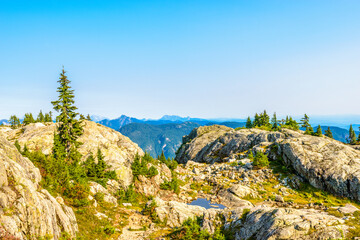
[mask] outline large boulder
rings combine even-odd
[[[207,151],[208,148],[210,148],[212,143],[220,136],[227,132],[231,131],[232,129],[228,127],[220,125],[214,125],[210,126],[204,126],[193,129],[188,136],[183,137],[183,142],[176,156],[176,160],[180,163],[187,163],[187,161],[192,160],[196,162],[205,162],[202,157],[203,153]]]
[[[265,206],[259,206],[250,210],[250,212],[245,216],[243,211],[234,211],[229,215],[224,214],[226,219],[225,228],[234,234],[234,239],[238,240],[243,239],[256,239],[256,240],[271,239],[338,239],[342,238],[348,227],[343,223],[346,221],[318,210],[310,209],[273,208]]]
[[[221,162],[235,154],[245,151],[257,145],[268,142],[272,142],[279,138],[283,138],[284,134],[277,132],[272,132],[256,129],[242,129],[237,131],[223,126],[215,125],[211,126],[201,127],[193,130],[189,137],[184,137],[183,144],[180,148],[176,157],[176,160],[181,163],[185,163],[190,160],[197,162],[212,163],[217,162]],[[195,135],[198,130],[202,134]]]
[[[0,135],[0,224],[5,232],[20,239],[38,239],[41,237],[51,237],[51,239],[58,239],[62,232],[66,232],[75,238],[78,228],[76,218],[72,209],[64,204],[61,197],[55,198],[49,194],[47,190],[41,188],[39,184],[41,177],[39,170],[33,165],[31,161],[21,155],[11,142],[9,142],[1,132]]]
[[[190,218],[194,218],[198,216],[203,216],[206,211],[207,210],[203,207],[192,205],[188,205],[188,204],[175,201],[164,201],[158,197],[153,200],[156,205],[155,212],[158,217],[160,221],[165,222],[167,226],[172,227],[176,227],[180,226],[186,220]],[[152,203],[147,203],[150,204]]]
[[[300,176],[309,182],[313,186],[327,191],[336,195],[348,197],[352,199],[360,201],[360,151],[340,142],[327,137],[317,137],[303,134],[303,131],[295,131],[284,129],[279,132],[271,132],[258,129],[253,129],[229,130],[215,126],[210,127],[202,134],[194,134],[199,130],[194,130],[191,137],[184,137],[188,142],[184,142],[176,157],[177,161],[184,163],[190,161],[210,163],[226,161],[231,157],[239,155],[248,150],[265,150],[271,158],[275,158],[282,157],[286,165],[291,166],[296,172]]]
[[[83,120],[84,131],[83,135],[79,138],[79,142],[84,143],[80,146],[79,151],[83,156],[82,160],[85,160],[91,153],[95,155],[99,147],[105,157],[104,159],[106,163],[110,165],[112,170],[115,170],[122,186],[125,187],[129,186],[132,182],[132,178],[131,164],[136,153],[142,155],[143,153],[142,149],[138,147],[138,145],[132,142],[129,138],[114,130],[94,122]],[[26,143],[26,145],[30,151],[40,150],[45,154],[50,154],[52,150],[54,133],[56,131],[57,123],[33,123],[18,129],[12,130],[9,128],[3,128],[2,130],[7,136],[8,140],[13,142],[17,140],[22,148]]]
[[[348,197],[355,200],[360,200],[360,151],[353,149],[353,148],[342,143],[329,138],[321,137],[315,137],[307,135],[299,135],[298,137],[282,140],[277,143],[279,147],[278,154],[282,156],[286,164],[291,165],[299,175],[309,181],[311,185],[337,195]]]

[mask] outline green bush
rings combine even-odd
[[[267,156],[261,151],[257,151],[254,158],[253,162],[253,166],[258,168],[262,168],[267,166],[269,165],[269,161]]]
[[[174,175],[171,181],[163,181],[165,182],[160,184],[160,189],[167,190],[171,190],[175,192],[177,194],[181,193],[180,192],[180,184],[179,179],[175,176]]]
[[[149,168],[147,167],[149,163],[155,164],[155,160],[147,153],[145,153],[144,156],[140,157],[137,153],[134,159],[133,163],[131,167],[133,174],[134,179],[139,179],[137,178],[141,175],[145,176],[149,178],[156,176],[158,173],[157,169],[153,166],[152,166]]]
[[[115,179],[116,181],[117,177],[116,172],[112,170],[109,170],[110,166],[106,164],[105,160],[104,162],[104,157],[100,149],[98,149],[97,156],[97,162],[96,164],[95,159],[91,152],[90,156],[86,159],[86,161],[82,163],[84,174],[89,180],[94,181],[100,184],[106,188],[106,184],[109,179]]]
[[[188,219],[184,221],[181,227],[177,229],[173,232],[169,234],[169,237],[174,240],[225,240],[225,236],[222,233],[220,228],[217,228],[214,234],[212,235],[207,231],[201,229],[201,223],[202,219],[198,217],[194,219]]]

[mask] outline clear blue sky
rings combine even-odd
[[[76,102],[80,112],[115,117],[124,114],[137,117],[155,118],[165,114],[199,117],[231,117],[240,118],[264,109],[282,114],[300,115],[306,112],[312,115],[360,114],[360,1],[303,0],[291,1],[208,0],[138,1],[93,1],[89,0],[35,1],[0,0],[0,118],[8,118],[12,112],[20,116],[27,112],[49,111],[52,107],[50,101],[55,100],[58,75],[64,64],[76,93]]]

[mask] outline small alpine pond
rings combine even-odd
[[[226,208],[224,205],[211,203],[209,200],[203,198],[199,198],[195,200],[190,203],[189,205],[194,205],[204,207],[206,209],[215,208],[219,209],[223,209]]]

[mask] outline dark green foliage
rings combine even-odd
[[[86,120],[85,116],[82,114],[80,114],[80,118],[79,116],[80,120]]]
[[[254,119],[253,125],[251,126],[256,127],[266,127],[271,128],[270,119],[269,115],[267,113],[265,109],[264,112],[260,114],[260,115],[256,113]]]
[[[314,132],[313,128],[312,127],[309,122],[309,118],[307,114],[304,114],[304,117],[300,120],[301,122],[301,127],[304,128],[305,128],[305,134],[310,135],[317,135]],[[322,136],[322,133],[321,134]]]
[[[144,202],[146,202],[149,200],[146,196],[135,191],[134,185],[130,185],[127,190],[119,190],[115,195],[120,203],[130,203],[133,205],[134,205],[138,206]]]
[[[162,151],[161,155],[157,158],[160,162],[166,164],[169,169],[172,170],[176,169],[178,165],[177,161],[173,160],[175,159],[169,159],[171,158],[166,159],[166,158],[163,151]]]
[[[89,114],[88,114],[86,118],[86,120],[91,121],[92,121],[92,120]]]
[[[279,129],[279,125],[276,114],[275,112],[273,115],[273,118],[271,120],[272,129],[274,130],[278,130]]]
[[[90,179],[98,177],[97,176],[96,165],[94,156],[92,155],[94,154],[90,154],[89,156],[83,164],[84,165],[86,174]]]
[[[307,114],[304,114],[304,117],[300,120],[301,124],[301,127],[306,129],[310,126],[309,119],[309,118]]]
[[[157,214],[156,213],[155,209],[157,206],[157,202],[156,204],[155,200],[152,200],[150,203],[145,205],[145,208],[144,208],[142,213],[145,215],[146,215],[150,216],[151,220],[155,223],[161,223],[159,218]]]
[[[253,126],[252,122],[250,118],[251,117],[248,117],[246,123],[246,128],[252,128]]]
[[[330,137],[328,138],[333,138],[333,135],[330,129],[330,127],[328,127],[328,128],[325,132],[325,136]]]
[[[53,122],[52,117],[52,113],[50,110],[50,112],[45,114],[44,121],[47,122]]]
[[[348,142],[351,144],[356,144],[357,142],[356,135],[354,130],[352,126],[353,125],[350,125],[349,132],[349,138]]]
[[[207,231],[201,229],[201,225],[202,219],[198,217],[194,219],[188,219],[184,221],[181,227],[177,229],[169,235],[170,238],[174,240],[225,240],[225,236],[221,233],[221,229],[219,228],[216,229],[214,234],[212,235]]]
[[[113,171],[109,170],[110,166],[108,166],[104,160],[104,157],[100,149],[98,149],[97,156],[97,164],[93,155],[91,153],[89,156],[86,160],[82,165],[84,169],[85,173],[86,176],[91,180],[97,182],[105,187],[106,186],[106,182],[110,179],[117,179],[117,177],[115,171]]]
[[[9,121],[11,128],[12,128],[14,129],[19,127],[20,125],[20,121],[18,117],[14,115],[13,115],[11,116],[10,117]]]
[[[54,108],[59,114],[56,119],[59,124],[57,129],[59,137],[58,140],[63,147],[65,147],[60,150],[65,150],[65,156],[68,161],[77,161],[81,157],[77,150],[80,144],[77,140],[83,133],[83,129],[81,125],[81,122],[76,119],[78,113],[76,112],[77,108],[74,104],[74,90],[72,90],[70,86],[70,82],[65,74],[65,70],[63,69],[60,75],[60,78],[58,82],[60,85],[57,91],[59,93],[58,100],[52,102]]]
[[[181,193],[180,192],[180,181],[173,172],[172,176],[172,180],[170,181],[166,181],[166,180],[162,183],[160,185],[160,189],[165,190],[169,190],[173,191],[177,194]]]
[[[158,170],[153,166],[151,166],[148,170],[146,177],[149,178],[151,178],[157,175],[158,175]]]
[[[89,194],[89,188],[86,177],[81,167],[77,164],[68,164],[65,160],[61,159],[57,159],[52,156],[48,156],[39,151],[32,152],[28,151],[25,145],[22,154],[30,159],[40,170],[42,176],[42,180],[41,185],[52,193],[58,193],[65,197],[70,204],[74,206],[80,206],[88,204],[87,197]]]
[[[261,151],[257,151],[254,158],[253,162],[253,166],[259,168],[265,167],[269,165],[269,161],[267,155],[266,155]]]
[[[26,113],[24,118],[23,123],[25,125],[32,123],[36,122],[35,121],[33,116],[32,113]]]
[[[322,135],[322,130],[320,125],[319,124],[317,130],[314,134],[314,136],[316,136],[321,137]]]
[[[281,127],[284,128],[295,130],[299,130],[299,125],[296,120],[293,120],[291,116],[287,116],[285,120],[283,118],[282,122]]]
[[[314,135],[314,131],[311,125],[309,125],[306,129],[304,134],[310,135]]]
[[[254,160],[254,156],[252,151],[250,149],[249,155],[248,153],[248,157],[250,160]]]
[[[14,146],[15,144],[15,146],[20,153],[21,153],[21,147],[18,141],[19,140],[16,140]]]
[[[45,117],[40,109],[40,113],[39,113],[37,118],[36,121],[37,122],[45,122]]]
[[[142,175],[147,177],[150,178],[157,175],[158,173],[157,169],[153,166],[152,165],[149,169],[148,166],[149,163],[153,163],[156,161],[147,153],[145,153],[144,156],[140,157],[137,153],[134,159],[134,161],[131,167],[131,168],[133,172],[134,179],[138,179],[138,176]]]

